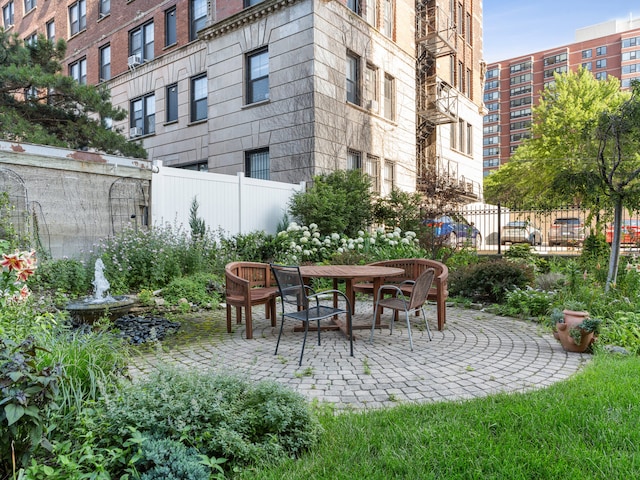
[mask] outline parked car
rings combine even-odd
[[[456,215],[443,215],[430,219],[424,221],[425,225],[432,228],[435,236],[439,239],[442,239],[444,244],[454,248],[460,245],[469,245],[478,248],[482,243],[482,237],[478,229],[468,222],[464,217]]]
[[[549,231],[548,238],[548,242],[549,246],[561,245],[572,246],[582,245],[585,238],[585,226],[581,219],[577,217],[557,217],[554,221]]]
[[[640,244],[640,219],[630,219],[626,220],[623,220],[621,228],[621,244],[631,244],[636,245]],[[613,223],[606,228],[606,242],[612,245],[613,239]]]
[[[528,243],[533,246],[540,245],[542,244],[543,236],[539,228],[535,226],[528,221],[510,221],[501,229],[501,244],[504,245],[507,243]]]

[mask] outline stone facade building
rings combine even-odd
[[[66,72],[82,83],[103,84],[110,89],[113,103],[129,112],[128,120],[113,125],[135,141],[142,142],[151,159],[162,160],[163,165],[230,174],[244,172],[246,176],[296,183],[338,169],[361,169],[372,177],[375,190],[384,195],[394,186],[407,191],[456,187],[467,200],[480,198],[482,175],[482,13],[480,0],[262,0],[97,0],[0,0],[4,25],[29,42],[38,34],[67,40]]]

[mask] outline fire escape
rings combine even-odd
[[[456,51],[457,34],[454,22],[438,4],[437,0],[418,0],[416,8],[417,56],[416,74],[417,146],[416,158],[417,164],[417,190],[431,195],[447,189],[460,189],[462,195],[467,191],[463,177],[459,177],[456,162],[443,159],[441,141],[436,134],[436,126],[458,122],[458,92],[444,80],[437,75],[436,63],[439,58],[455,55]]]

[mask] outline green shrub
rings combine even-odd
[[[598,341],[598,345],[613,345],[623,347],[631,353],[635,355],[640,355],[640,313],[628,312],[616,312],[612,318],[606,318],[600,328],[600,335]]]
[[[163,289],[161,294],[166,301],[173,305],[177,305],[182,298],[186,299],[191,303],[203,306],[211,304],[213,308],[216,308],[220,301],[220,296],[218,292],[222,283],[221,279],[217,276],[205,273],[200,273],[189,276],[177,278],[173,280]]]
[[[93,278],[93,269],[88,270],[83,262],[73,259],[57,259],[40,262],[35,275],[31,278],[29,283],[43,289],[58,290],[76,296],[80,296],[88,294],[91,290],[91,282]]]
[[[605,283],[608,272],[608,266],[611,249],[607,242],[604,234],[590,234],[585,238],[581,254],[579,258],[579,263],[582,269],[588,269],[591,273],[595,275],[596,280],[601,283]]]
[[[209,478],[208,469],[201,463],[196,450],[192,448],[188,448],[177,440],[150,438],[145,440],[142,446],[141,459],[135,464],[142,480],[200,480]]]
[[[103,423],[105,430],[102,435],[107,438],[127,438],[132,427],[144,435],[186,442],[208,457],[228,459],[227,466],[242,465],[289,456],[296,456],[317,443],[320,428],[317,420],[312,414],[303,396],[275,382],[264,382],[254,383],[231,376],[164,368],[145,380],[124,389],[115,398],[111,398],[106,402]]]
[[[44,437],[48,424],[48,412],[56,407],[55,400],[61,373],[59,367],[50,365],[43,368],[37,367],[37,352],[40,348],[30,336],[18,344],[8,339],[0,339],[0,478],[8,478],[14,469],[27,466],[32,455],[47,441]]]
[[[506,293],[505,302],[499,309],[500,314],[517,317],[538,317],[548,314],[552,305],[556,293],[529,288],[523,289],[517,288]]]
[[[449,293],[454,296],[459,295],[481,301],[501,303],[505,298],[507,292],[516,288],[525,288],[532,285],[534,278],[533,269],[529,266],[504,260],[491,260],[462,268],[450,274],[449,281]]]

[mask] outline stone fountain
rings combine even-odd
[[[111,296],[109,293],[110,285],[104,274],[104,264],[101,259],[97,259],[95,264],[94,279],[92,283],[94,290],[94,295],[66,305],[65,309],[70,312],[72,319],[77,323],[92,324],[97,320],[103,317],[108,316],[112,321],[128,313],[135,302],[135,300],[126,296]]]

